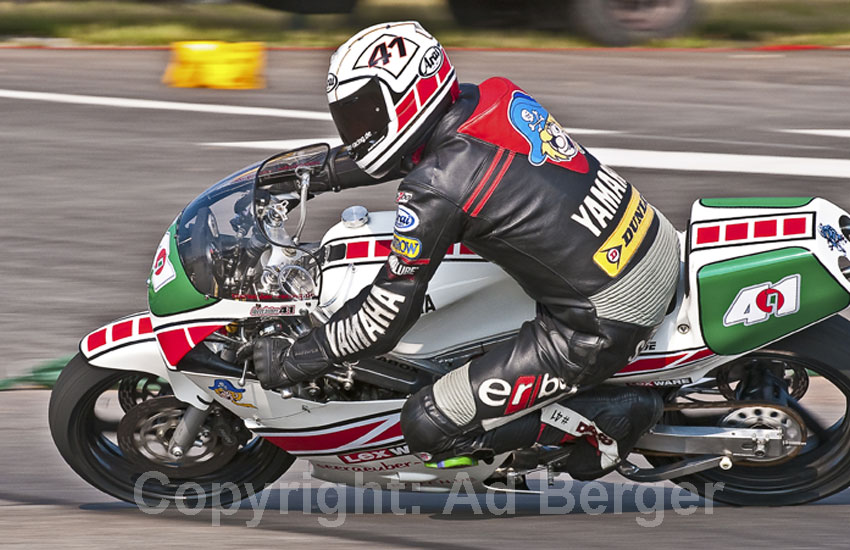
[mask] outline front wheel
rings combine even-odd
[[[148,374],[92,367],[79,353],[64,368],[52,392],[49,405],[49,424],[53,439],[61,455],[76,473],[96,488],[119,499],[142,506],[161,506],[163,502],[181,501],[190,507],[220,505],[225,506],[262,490],[281,476],[294,463],[294,457],[263,439],[245,437],[238,442],[215,426],[205,426],[190,456],[179,464],[162,452],[186,406],[171,396],[167,383]]]
[[[721,369],[714,392],[738,399],[763,401],[774,396],[784,398],[804,421],[807,434],[805,446],[795,456],[783,462],[769,463],[737,463],[729,471],[709,470],[672,481],[682,484],[689,483],[704,496],[710,493],[713,499],[727,504],[769,506],[802,504],[824,498],[850,486],[850,353],[850,320],[836,316],[761,350],[756,351]],[[673,424],[692,423],[723,425],[724,417],[686,417],[679,413],[669,413],[664,422]],[[665,457],[646,456],[651,463],[659,465],[675,460]],[[747,427],[774,427],[755,424]],[[700,397],[692,393],[689,398]]]

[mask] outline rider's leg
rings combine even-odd
[[[411,451],[430,454],[436,460],[456,455],[489,449],[491,453],[514,449],[533,444],[540,427],[539,414],[527,421],[534,427],[528,435],[512,425],[508,431],[494,430],[560,399],[575,387],[584,391],[603,381],[624,366],[643,340],[649,337],[653,328],[597,319],[598,335],[576,331],[551,316],[541,307],[536,319],[524,324],[516,340],[499,346],[468,364],[451,372],[431,386],[419,391],[406,402],[402,411],[402,430]]]

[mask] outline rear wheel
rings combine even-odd
[[[708,387],[705,393],[724,394],[729,397],[730,390],[736,399],[763,401],[775,399],[777,403],[792,408],[803,421],[807,432],[805,446],[795,455],[786,461],[737,463],[729,471],[711,470],[673,480],[679,484],[688,483],[704,496],[716,488],[712,495],[713,500],[735,505],[796,505],[824,498],[850,486],[850,353],[850,321],[837,316],[740,359],[725,371],[713,393]],[[716,417],[688,417],[679,412],[668,414],[664,422],[674,424],[723,424],[735,416],[721,414]],[[651,463],[661,465],[677,459],[647,456]],[[756,424],[746,426],[771,428],[775,426]]]
[[[75,472],[93,486],[119,499],[139,505],[155,506],[180,500],[188,506],[226,505],[260,491],[280,477],[294,463],[294,457],[261,438],[252,438],[238,420],[223,409],[209,416],[194,446],[179,463],[166,453],[168,441],[186,406],[171,395],[167,383],[152,378],[150,374],[93,367],[78,353],[63,370],[52,392],[49,407],[49,422],[52,436],[60,453]],[[221,424],[226,421],[229,427],[226,431]]]

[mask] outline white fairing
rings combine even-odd
[[[396,346],[393,353],[413,358],[429,358],[473,342],[516,331],[522,323],[534,317],[534,303],[503,270],[455,244],[437,270],[428,287],[426,311],[432,304],[435,310],[424,313],[413,327]],[[348,229],[341,223],[330,229],[323,240],[323,244],[345,244],[351,250],[365,250],[365,257],[344,258],[330,262],[324,270],[321,300],[328,314],[334,313],[348,300],[372,283],[387,257],[395,216],[395,212],[376,212],[370,214],[368,223],[356,229]]]

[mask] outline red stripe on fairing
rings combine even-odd
[[[306,435],[290,434],[266,437],[270,442],[287,451],[301,451],[324,452],[339,448],[350,444],[369,433],[369,432],[385,422],[384,419],[367,424],[349,428],[343,428],[339,431],[314,435]]]
[[[176,365],[190,350],[193,347],[187,339],[185,332],[183,328],[179,328],[172,330],[158,333],[156,337],[160,347],[169,365]]]
[[[643,371],[659,370],[683,358],[688,354],[685,353],[663,357],[656,357],[641,359],[634,361],[619,371],[619,374]]]
[[[113,325],[111,330],[112,332],[112,341],[115,342],[132,336],[133,332],[133,320],[129,320]]]
[[[222,328],[225,325],[215,325],[209,326],[192,327],[188,329],[190,337],[195,346],[206,339],[209,335],[218,330]]]
[[[754,223],[754,238],[760,238],[775,237],[777,234],[777,220],[773,219],[769,220],[758,221]]]
[[[498,186],[503,176],[509,167],[512,161],[515,156],[515,152],[510,152],[502,167],[488,190],[476,208],[471,214],[473,216],[477,216],[478,214],[487,202]]]
[[[103,328],[89,335],[87,339],[87,347],[89,351],[96,349],[105,345],[106,343],[106,335],[107,329]]]
[[[464,212],[468,212],[468,210],[480,192],[484,187],[486,185],[487,181],[494,171],[499,162],[504,151],[504,148],[499,148],[495,156],[487,170],[477,186],[466,203],[463,207]]]
[[[364,258],[369,256],[369,241],[358,241],[356,242],[351,242],[347,243],[346,255],[346,259],[353,259]]]
[[[153,331],[151,317],[144,317],[139,320],[139,335],[152,333]]]
[[[391,240],[376,240],[375,243],[375,257],[385,257],[389,256],[391,249]]]
[[[461,244],[460,246],[460,250],[459,254],[462,255],[476,255],[476,253],[471,250],[467,247],[465,245]]]
[[[401,428],[400,423],[396,423],[389,428],[381,432],[377,435],[363,444],[370,444],[377,443],[381,441],[394,439],[402,437],[402,432]]]
[[[679,353],[674,355],[659,357],[653,357],[635,360],[616,374],[621,374],[648,371],[659,370],[685,359],[676,365],[677,367],[689,364],[714,355],[710,349],[705,348],[696,352],[686,353]]]
[[[720,226],[710,226],[708,227],[701,227],[697,229],[697,245],[714,243],[720,240]]]
[[[788,218],[783,221],[783,234],[787,236],[792,235],[804,234],[806,231],[806,217],[800,217],[798,218]]]
[[[749,227],[749,223],[743,223],[727,224],[725,230],[725,239],[728,241],[743,240],[748,237]]]

